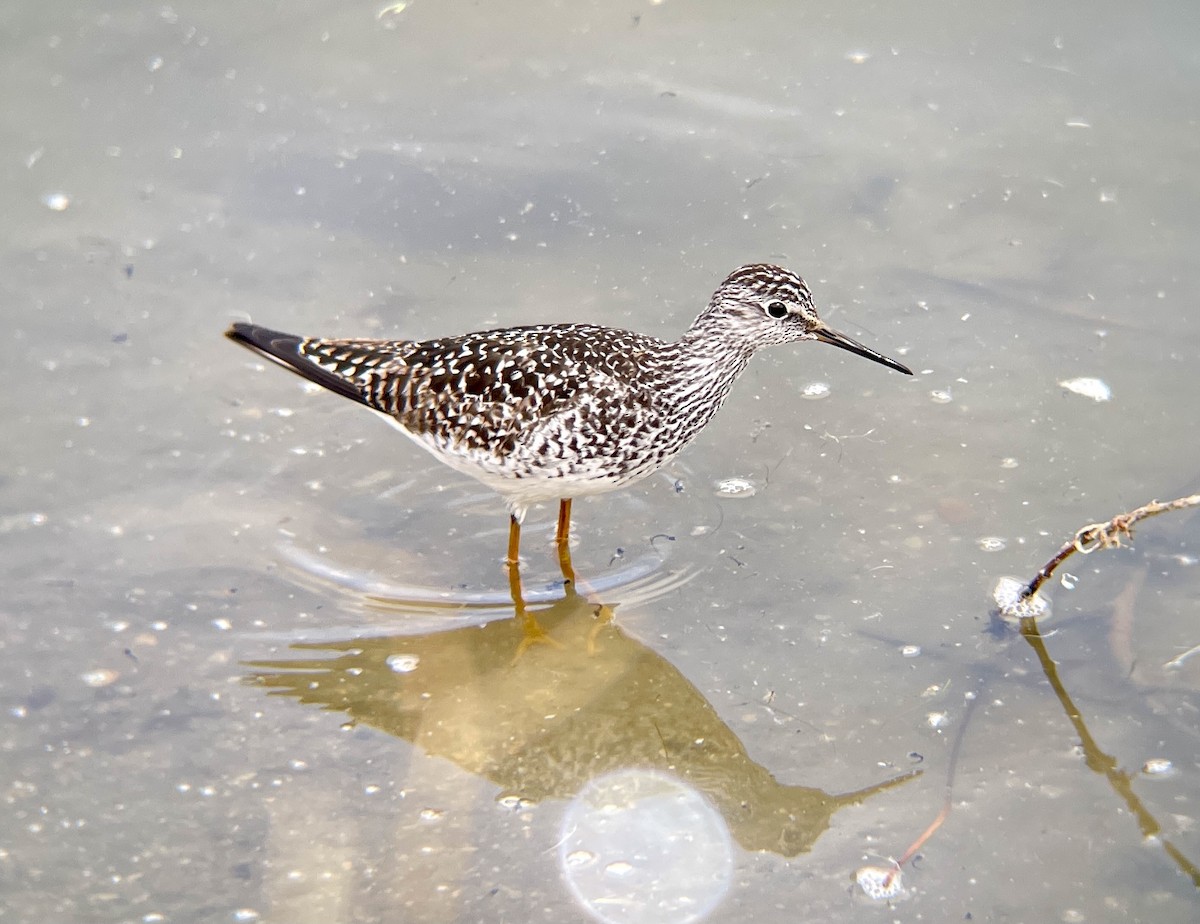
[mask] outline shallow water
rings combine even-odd
[[[8,194],[0,279],[9,333],[0,506],[3,557],[0,907],[12,920],[189,921],[761,920],[1195,920],[1200,784],[1197,524],[1187,511],[1144,523],[1132,549],[1073,559],[1055,586],[1046,646],[1082,724],[1073,725],[1030,644],[989,629],[990,590],[1001,575],[1029,577],[1077,528],[1146,502],[1195,492],[1200,207],[1198,15],[1191,4],[974,5],[478,4],[10,6],[0,14],[6,92],[0,165]],[[585,595],[564,598],[551,544],[554,510],[533,510],[523,545],[526,592],[548,642],[530,645],[505,606],[502,505],[359,411],[237,351],[219,335],[236,318],[310,334],[425,337],[502,324],[586,320],[675,337],[732,267],[768,258],[805,274],[828,321],[915,369],[913,379],[809,343],[760,354],[700,441],[669,469],[632,489],[575,504],[574,560]],[[904,870],[902,901],[873,905],[852,883],[857,868],[899,857],[940,811],[952,772],[951,815]],[[1112,397],[1098,402],[1059,383],[1097,377]]]

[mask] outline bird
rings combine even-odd
[[[421,341],[394,339],[333,339],[298,336],[243,322],[233,323],[225,336],[316,384],[371,409],[449,467],[474,478],[502,496],[509,512],[508,562],[511,576],[518,568],[521,525],[531,504],[559,500],[556,540],[564,576],[570,581],[567,547],[572,499],[625,487],[661,469],[694,440],[714,416],[755,352],[769,346],[810,340],[829,344],[911,376],[910,368],[830,327],[818,316],[809,287],[800,275],[773,264],[742,265],[723,280],[689,328],[675,341],[593,324],[548,324],[503,328]]]

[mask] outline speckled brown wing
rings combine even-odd
[[[395,419],[409,432],[448,451],[489,456],[496,461],[524,457],[517,470],[539,468],[537,457],[551,464],[573,454],[578,457],[615,451],[615,441],[621,430],[611,413],[618,407],[631,416],[647,412],[653,396],[649,389],[639,388],[638,355],[647,337],[583,325],[569,327],[541,326],[505,329],[430,341],[390,344],[392,354],[386,361],[367,366],[367,359],[356,354],[369,349],[362,341],[318,341],[308,348],[340,361],[357,363],[363,370],[355,376],[369,406]]]

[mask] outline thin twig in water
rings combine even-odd
[[[1045,582],[1062,563],[1074,553],[1088,554],[1099,548],[1121,548],[1122,538],[1132,540],[1132,526],[1139,521],[1166,512],[1200,505],[1200,493],[1162,503],[1153,501],[1130,512],[1117,515],[1107,522],[1090,524],[1078,530],[1072,540],[1066,543],[1038,572],[1020,594],[1018,603],[1023,602],[1035,595]]]

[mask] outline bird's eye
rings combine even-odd
[[[788,312],[786,305],[780,301],[773,301],[767,305],[767,312],[769,316],[775,319],[781,319],[787,316]]]

